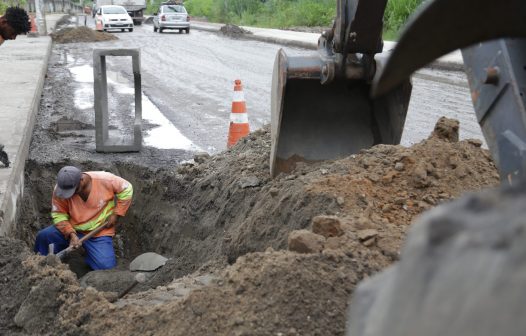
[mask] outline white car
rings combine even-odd
[[[157,13],[154,13],[153,24],[153,28],[154,32],[162,33],[164,30],[169,29],[178,30],[180,34],[183,30],[188,34],[190,31],[190,18],[185,8],[182,4],[161,4],[161,5]]]
[[[126,29],[130,32],[134,31],[133,30],[133,21],[124,7],[115,5],[109,5],[103,6],[97,9],[97,14],[95,19],[96,23],[96,29],[100,31],[105,31],[113,29],[120,29],[124,32]]]

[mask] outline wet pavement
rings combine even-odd
[[[193,29],[190,34],[181,34],[176,31],[153,33],[153,26],[148,24],[135,27],[134,33],[116,31],[117,41],[55,45],[54,53],[68,54],[71,59],[64,65],[74,73],[77,66],[84,67],[86,73],[91,71],[92,61],[91,56],[93,48],[141,48],[141,64],[144,117],[152,123],[159,123],[164,126],[160,129],[154,127],[146,137],[145,144],[163,148],[195,149],[215,153],[225,149],[234,79],[242,79],[251,129],[257,129],[270,122],[270,96],[272,72],[275,55],[283,47],[290,56],[307,52],[307,49],[244,39],[233,39],[213,32]],[[459,119],[461,123],[460,138],[483,138],[474,114],[465,76],[462,72],[443,71],[424,69],[415,75],[413,93],[401,144],[408,146],[422,140],[430,134],[437,119],[443,116]],[[112,95],[116,100],[114,107],[123,108],[122,99],[115,96],[132,93],[131,63],[114,57],[108,59],[109,79],[115,84],[117,74],[120,79]],[[92,95],[88,78],[79,79],[74,77],[75,94],[77,106],[87,108],[86,113],[92,108]],[[172,137],[176,145],[165,142]],[[156,117],[149,117],[149,110],[153,113]],[[88,20],[88,26],[93,25],[93,20]],[[165,140],[148,140],[153,138]]]

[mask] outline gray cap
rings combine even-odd
[[[63,199],[69,199],[74,195],[75,191],[79,184],[81,177],[81,171],[77,168],[73,166],[66,166],[59,170],[57,177],[57,183],[55,191],[56,196]]]

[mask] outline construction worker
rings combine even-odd
[[[70,246],[76,248],[81,245],[79,239],[89,232],[105,224],[104,229],[93,237],[82,243],[86,252],[85,262],[94,270],[110,269],[116,266],[116,259],[111,238],[115,235],[115,226],[119,218],[125,215],[132,201],[133,189],[132,185],[124,179],[108,172],[98,171],[82,172],[74,166],[64,166],[57,175],[57,182],[53,192],[51,216],[54,224],[38,232],[35,244],[35,251],[43,255],[48,255],[49,244],[54,243],[54,254]]]
[[[0,46],[7,40],[15,40],[18,34],[25,34],[29,32],[31,27],[28,14],[24,9],[17,7],[8,7],[6,10],[4,15],[0,17]]]

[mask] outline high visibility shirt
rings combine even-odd
[[[52,209],[51,216],[56,227],[67,239],[72,232],[78,232],[85,233],[93,230],[101,225],[104,225],[107,219],[113,214],[121,216],[125,215],[131,203],[133,192],[132,184],[120,177],[110,173],[101,171],[95,171],[93,172],[83,172],[91,177],[91,190],[87,200],[85,201],[76,193],[70,199],[63,199],[56,196],[54,191],[52,198]],[[104,229],[95,236],[113,236],[115,233],[115,227]]]

